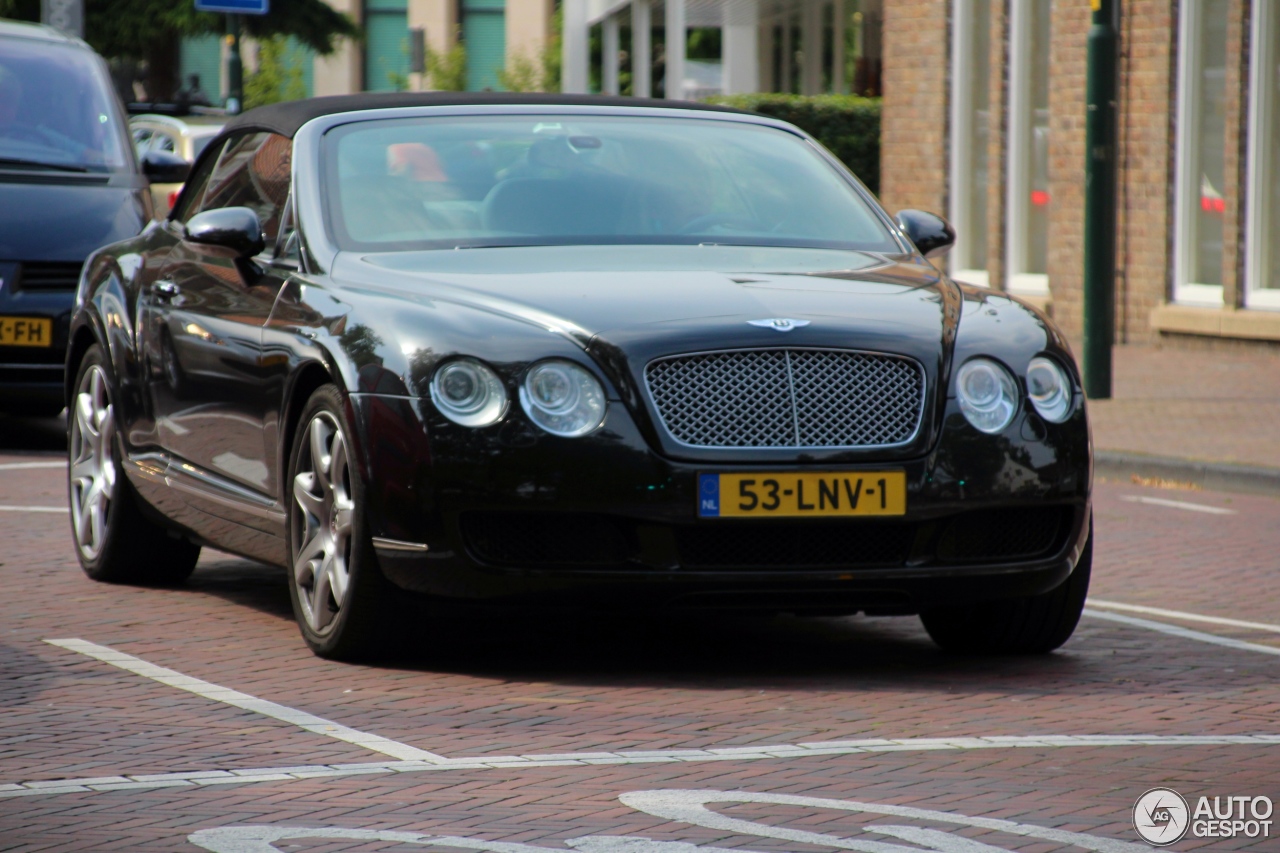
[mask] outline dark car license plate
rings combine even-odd
[[[904,471],[861,471],[857,472],[768,472],[699,474],[698,515],[705,518],[732,517],[895,516],[906,514],[906,480]]]

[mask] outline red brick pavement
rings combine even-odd
[[[1097,449],[1276,468],[1280,470],[1280,441],[1276,440],[1280,411],[1280,355],[1256,351],[1202,350],[1131,345],[1115,347],[1113,399],[1089,402],[1089,413]]]
[[[1280,658],[1202,644],[1090,619],[1061,653],[1036,660],[966,660],[937,653],[914,619],[731,620],[478,619],[442,624],[427,632],[420,654],[374,666],[348,666],[314,659],[297,638],[280,573],[210,552],[186,589],[154,590],[92,584],[78,571],[61,515],[0,512],[0,632],[0,783],[109,775],[375,761],[383,756],[170,688],[42,642],[52,637],[81,637],[185,673],[450,757],[591,750],[694,748],[843,739],[1065,734],[1280,734]],[[630,811],[615,800],[624,791],[657,788],[743,789],[895,803],[1072,828],[1132,841],[1127,808],[1148,787],[1166,783],[1186,793],[1280,795],[1280,747],[1166,746],[922,752],[612,767],[458,770],[229,786],[0,798],[0,850],[195,850],[182,840],[194,829],[246,822],[405,829],[550,844],[589,833],[632,834],[762,850],[802,850],[794,844],[672,824]],[[1280,541],[1280,500],[1104,485],[1098,489],[1095,594],[1101,598],[1271,623],[1280,621],[1273,578]],[[59,470],[0,471],[0,504],[63,502]],[[1231,507],[1237,515],[1218,516],[1124,502],[1134,493]],[[795,809],[744,804],[720,810],[800,826],[809,818]],[[1188,627],[1275,646],[1280,636],[1184,622]],[[400,849],[381,844],[289,841],[305,850]],[[820,831],[851,832],[868,819],[826,813]],[[1274,837],[1267,842],[1219,841],[1201,849],[1280,849]],[[1002,836],[996,843],[1011,850],[1049,851],[1054,845]]]

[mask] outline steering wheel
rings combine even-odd
[[[676,231],[680,234],[694,234],[716,225],[743,225],[753,228],[758,224],[753,221],[745,218],[738,214],[722,212],[716,212],[697,217],[687,222]]]

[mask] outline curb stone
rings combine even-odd
[[[1127,480],[1131,475],[1193,483],[1207,490],[1269,495],[1280,497],[1280,469],[1228,463],[1210,462],[1119,451],[1096,450],[1094,454],[1095,476]]]

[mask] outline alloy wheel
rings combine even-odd
[[[293,568],[299,604],[308,627],[318,635],[330,632],[346,600],[349,588],[355,503],[352,495],[350,466],[345,436],[335,418],[329,412],[319,412],[307,425],[305,439],[299,451],[293,485],[294,503],[292,540],[296,545]]]
[[[109,397],[107,376],[100,365],[94,364],[82,375],[70,416],[70,467],[69,471],[73,530],[77,546],[86,560],[94,561],[102,551],[108,516],[116,492],[117,476],[114,411]]]

